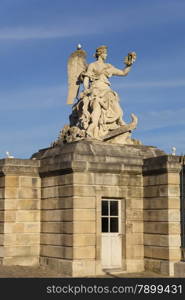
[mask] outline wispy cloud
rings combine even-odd
[[[178,80],[170,80],[152,81],[147,81],[126,83],[117,83],[113,85],[117,88],[137,88],[152,88],[156,87],[163,88],[172,88],[181,87],[185,87],[185,79],[180,79]]]
[[[28,128],[29,127],[24,128],[24,127],[18,129],[14,129],[12,134],[12,128],[8,129],[5,131],[1,131],[1,135],[0,158],[5,156],[6,151],[10,151],[13,156],[21,158],[29,158],[33,153],[37,151],[41,148],[49,147],[52,142],[57,138],[59,134],[60,128],[57,124],[53,123],[52,120],[46,122],[42,125],[38,126],[38,125],[33,126]],[[63,123],[61,122],[60,126],[63,127]]]
[[[138,128],[143,131],[148,131],[156,129],[169,128],[169,129],[175,126],[185,125],[185,117],[184,119],[185,112],[185,108],[183,109],[171,110],[167,110],[151,111],[139,114],[139,124]]]
[[[138,132],[136,133],[137,137],[136,138],[140,140],[143,144],[148,145],[155,146],[162,150],[163,150],[167,153],[172,153],[172,147],[175,146],[177,150],[176,154],[179,155],[185,155],[185,140],[184,131],[182,130],[180,130],[176,132],[167,131],[169,132],[161,132],[155,135],[156,134],[152,134],[152,136],[150,133],[146,134],[141,133],[143,132]]]
[[[109,29],[112,33],[120,27],[116,23],[113,27],[111,22],[110,24],[111,15],[102,15],[98,18],[96,16],[96,23],[93,15],[88,16],[80,16],[80,18],[75,16],[72,18],[67,18],[60,22],[53,20],[53,26],[45,22],[45,21],[40,24],[34,25],[36,26],[31,25],[17,26],[12,27],[8,26],[0,28],[0,40],[14,40],[37,39],[45,39],[64,38],[69,37],[89,35],[96,34],[100,34],[105,32],[105,29]],[[112,16],[114,19],[114,14]],[[120,20],[122,24],[122,20],[120,19]]]
[[[21,27],[11,27],[1,28],[0,31],[0,39],[3,40],[15,40],[36,39],[41,39],[62,38],[78,35],[82,34],[87,33],[87,29],[82,30],[78,28],[74,28],[72,29],[61,26],[55,27],[42,26],[34,27],[23,27],[19,26]],[[95,31],[89,30],[89,33],[93,33]]]
[[[36,109],[42,108],[43,109],[47,109],[51,107],[61,107],[65,105],[67,90],[66,86],[51,86],[49,87],[31,87],[26,89],[9,91],[3,93],[2,91],[0,94],[0,99],[1,111],[12,110]]]
[[[25,24],[17,26],[10,26],[6,23],[8,25],[0,27],[0,40],[13,40],[36,39],[40,39],[63,38],[81,35],[101,34],[107,32],[115,32],[119,31],[124,32],[128,32],[140,29],[144,30],[152,26],[159,26],[162,24],[168,24],[171,22],[184,18],[184,13],[183,13],[185,6],[182,2],[175,5],[172,3],[168,5],[168,10],[165,3],[154,3],[150,4],[146,3],[140,5],[135,9],[128,7],[119,10],[115,7],[112,11],[107,13],[106,10],[102,13],[97,12],[95,17],[93,10],[84,10],[81,14],[77,7],[77,11],[76,14],[69,12],[65,12],[70,16],[65,17],[60,20],[59,17],[53,16],[48,20],[37,20],[38,24],[34,26],[33,25]]]

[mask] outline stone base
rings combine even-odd
[[[179,175],[181,164],[177,156],[167,155],[162,151],[152,146],[107,144],[91,140],[75,142],[70,144],[60,145],[41,150],[29,160],[18,160],[12,159],[0,160],[0,264],[30,266],[40,263],[52,269],[65,276],[80,277],[87,277],[117,272],[138,273],[144,271],[144,262],[146,270],[169,276],[174,276],[174,264],[177,274],[181,267],[177,263],[180,259],[180,186]],[[102,225],[104,220],[112,217],[112,215],[102,215],[102,204],[109,203],[109,208],[112,201],[117,204],[119,230],[116,238],[110,234],[110,227],[102,233]],[[115,260],[115,252],[120,255]],[[107,236],[103,234],[109,232]]]
[[[77,277],[91,276],[96,275],[96,270],[95,261],[93,260],[76,260],[78,261],[72,260],[66,260],[54,258],[45,257],[41,257],[40,260],[40,264],[48,267],[55,271],[64,276]]]
[[[132,273],[143,272],[145,270],[144,265],[144,260],[142,259],[127,259],[126,264],[126,272],[128,273]]]
[[[177,262],[161,260],[159,259],[147,259],[145,258],[144,262],[146,271],[150,271],[163,275],[171,276],[175,276],[175,266],[177,263]]]
[[[49,158],[53,158],[59,155],[70,154],[82,156],[85,158],[86,155],[90,156],[92,155],[96,155],[98,156],[103,155],[104,157],[109,156],[115,157],[115,155],[118,157],[128,157],[139,156],[143,158],[154,157],[165,155],[165,152],[153,146],[137,145],[131,145],[109,144],[105,144],[104,142],[88,139],[90,140],[84,140],[67,144],[59,145],[52,147],[42,149],[37,152],[33,154],[31,158],[33,159],[41,160]]]
[[[181,261],[183,262],[178,262],[174,264],[174,276],[176,277],[180,277],[185,278],[185,261]]]
[[[102,261],[94,260],[64,260],[55,258],[47,257],[40,257],[40,265],[49,267],[51,269],[64,276],[75,277],[84,277],[100,275],[105,275],[109,273],[111,274],[118,273],[116,274],[123,273],[136,273],[143,272],[144,270],[144,263],[143,259],[139,260],[128,260],[127,263],[127,269],[102,269],[101,262]]]
[[[39,264],[39,257],[34,257],[34,256],[32,257],[27,256],[23,257],[7,257],[3,259],[2,260],[1,264],[9,266],[13,265],[16,266],[14,265],[25,266],[38,266]]]

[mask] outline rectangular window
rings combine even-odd
[[[102,218],[102,232],[109,232],[108,226],[109,228],[108,223],[108,218],[106,217],[107,218],[103,217]]]
[[[113,217],[111,218],[110,219],[110,232],[118,232],[118,218]]]
[[[101,217],[102,233],[118,233],[119,231],[119,200],[102,200],[101,211]]]
[[[110,215],[113,216],[118,216],[118,201],[110,201]]]
[[[108,201],[102,201],[102,216],[108,216]]]

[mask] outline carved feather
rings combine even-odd
[[[73,104],[75,98],[77,98],[79,89],[80,87],[80,83],[82,83],[80,76],[83,73],[81,72],[85,72],[87,68],[86,57],[86,53],[84,50],[80,49],[77,50],[71,54],[68,60],[68,91],[67,104]]]

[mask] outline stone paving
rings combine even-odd
[[[39,266],[41,267],[33,267],[13,266],[6,266],[0,265],[0,278],[62,278],[67,277],[60,274],[52,270],[45,267]],[[168,276],[164,276],[151,272],[142,272],[138,273],[115,273],[113,274],[107,273],[107,275],[99,276],[96,277],[100,278],[118,278],[122,277],[127,278],[143,278],[166,277]],[[94,276],[93,276],[93,277],[97,278]]]

